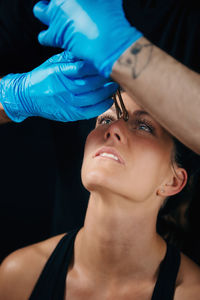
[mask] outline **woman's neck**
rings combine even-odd
[[[85,220],[84,226],[77,236],[75,248],[74,264],[97,280],[108,281],[120,281],[129,279],[138,278],[138,279],[153,278],[158,270],[158,267],[166,252],[166,243],[156,234],[156,222],[157,214],[149,209],[143,204],[135,203],[117,196],[110,195],[102,196],[95,194],[91,194]]]

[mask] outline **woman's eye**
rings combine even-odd
[[[101,120],[100,124],[104,125],[105,124],[110,124],[111,122],[111,120],[109,119],[103,118],[105,119]]]
[[[142,130],[149,133],[153,134],[154,132],[154,127],[150,124],[146,122],[137,121],[137,129]]]
[[[151,128],[150,128],[147,126],[143,124],[142,123],[139,127],[139,129],[144,130],[150,132],[151,132]]]
[[[114,118],[111,116],[103,116],[99,118],[98,117],[97,123],[101,125],[105,125],[109,124],[114,121]]]

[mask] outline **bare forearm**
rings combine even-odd
[[[144,38],[141,38],[138,42],[134,43],[119,59],[114,65],[111,76],[115,80],[132,96],[135,98],[139,105],[143,106],[146,110],[160,122],[164,127],[181,141],[196,152],[200,154],[200,75],[190,70]]]

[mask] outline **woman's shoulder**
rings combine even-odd
[[[0,266],[0,299],[7,300],[16,300],[20,299],[21,300],[29,298],[34,287],[48,259],[54,250],[60,240],[65,234],[61,234],[40,242],[20,249],[12,253],[7,257],[5,259]]]
[[[176,289],[174,300],[192,300],[190,299],[200,300],[200,267],[189,258],[181,252],[181,262],[178,277],[178,282],[179,282]]]

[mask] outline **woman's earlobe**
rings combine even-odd
[[[159,196],[165,196],[165,190],[162,186],[161,188],[157,190],[156,195]]]

